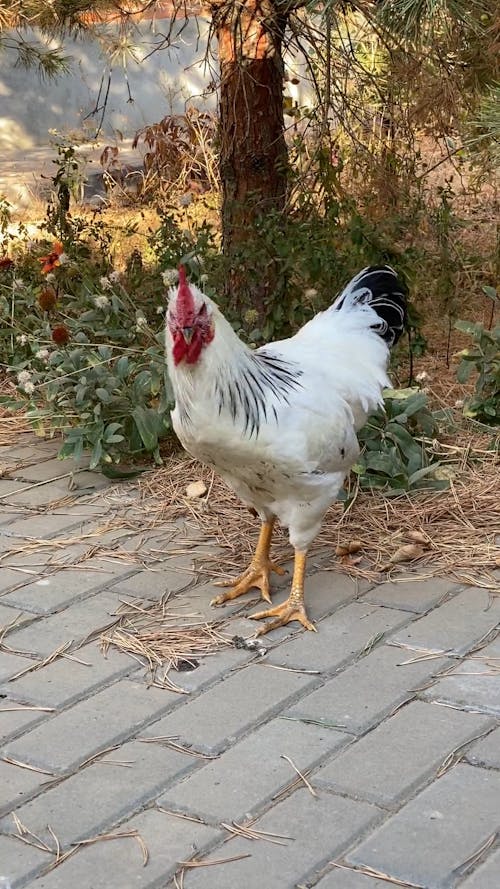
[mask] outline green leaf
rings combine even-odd
[[[103,450],[100,438],[95,444],[92,450],[90,459],[89,468],[92,469],[96,468],[100,462],[103,456]]]
[[[469,378],[471,373],[473,369],[473,365],[468,361],[462,361],[459,366],[457,370],[457,378],[460,383],[466,383]]]
[[[124,379],[128,376],[129,370],[129,360],[127,356],[121,356],[116,363],[115,367],[115,371],[120,379]]]
[[[112,397],[108,391],[109,390],[99,387],[95,391],[97,396],[103,403],[108,404],[112,401]]]
[[[498,302],[498,297],[496,289],[494,287],[487,285],[483,285],[482,288],[483,293],[492,300],[496,302],[497,300]]]
[[[156,412],[152,409],[137,405],[131,413],[144,446],[149,451],[153,451],[157,445],[158,441],[158,425]]]

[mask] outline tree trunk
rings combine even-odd
[[[283,99],[284,69],[282,54],[282,42],[287,17],[280,0],[242,0],[238,2],[223,1],[211,3],[214,27],[218,39],[221,80],[220,91],[220,170],[222,185],[222,224],[223,252],[228,261],[228,273],[226,279],[226,295],[235,309],[256,309],[261,321],[264,317],[267,302],[280,298],[278,268],[274,257],[263,252],[258,230],[260,219],[270,211],[281,211],[285,206],[288,155],[284,134]]]

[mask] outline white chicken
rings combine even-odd
[[[170,290],[166,330],[166,356],[176,404],[172,414],[173,427],[184,448],[196,458],[214,468],[243,501],[259,515],[262,525],[256,550],[248,568],[237,578],[222,585],[232,587],[211,601],[216,606],[258,587],[265,602],[271,603],[269,580],[271,572],[284,573],[270,558],[270,544],[275,520],[287,527],[294,552],[294,569],[290,595],[284,603],[252,615],[253,619],[270,618],[259,630],[259,635],[295,619],[308,629],[315,629],[305,610],[304,581],[307,551],[320,528],[325,513],[339,493],[347,473],[360,452],[356,434],[370,413],[382,403],[382,389],[389,384],[387,369],[390,347],[403,332],[406,319],[406,288],[390,266],[365,268],[351,280],[332,306],[309,321],[293,337],[252,350],[240,340],[215,303],[187,280],[183,266],[179,271],[179,286]]]

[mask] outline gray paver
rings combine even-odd
[[[443,678],[425,693],[425,698],[452,703],[465,708],[470,708],[500,717],[500,673],[497,668],[500,660],[500,638],[496,641],[480,650],[479,654],[472,658],[467,658],[457,667]]]
[[[354,864],[369,866],[396,878],[424,886],[428,889],[442,889],[450,884],[453,873],[476,852],[499,826],[500,773],[480,769],[464,765],[458,765],[429,786],[346,856],[347,860]]]
[[[153,688],[146,689],[143,684],[122,680],[55,716],[46,724],[31,731],[5,748],[8,755],[20,761],[63,773],[73,769],[95,754],[129,737],[144,725],[158,717],[177,701],[177,697],[170,692]]]
[[[50,825],[63,847],[84,838],[95,836],[137,813],[149,802],[185,771],[193,768],[193,758],[162,746],[132,742],[109,754],[100,761],[85,768],[48,790],[43,794],[19,807],[15,812],[23,824],[46,841],[53,842],[46,826]],[[15,833],[12,818],[4,818],[0,823],[0,829],[5,833]]]
[[[345,868],[336,868],[324,877],[316,884],[315,889],[390,889],[390,884],[385,880],[374,878],[344,867]]]
[[[268,723],[228,750],[217,759],[207,764],[170,790],[159,802],[166,807],[193,813],[206,820],[239,821],[253,814],[281,790],[295,780],[296,776],[289,763],[283,757],[288,756],[302,773],[315,763],[347,742],[347,737],[339,732],[279,719]]]
[[[481,589],[468,588],[427,615],[413,622],[406,628],[394,634],[394,640],[404,645],[437,652],[449,651],[460,655],[464,654],[490,630],[496,626],[500,619],[500,598],[495,598],[491,603],[489,591]]]
[[[305,789],[297,791],[252,825],[256,829],[275,833],[294,838],[287,841],[287,845],[274,845],[264,842],[254,842],[238,838],[226,844],[221,855],[221,850],[209,855],[207,859],[250,853],[250,857],[218,867],[202,868],[187,872],[184,878],[185,889],[234,889],[235,885],[251,889],[291,889],[304,881],[311,872],[322,867],[330,860],[342,851],[359,832],[365,829],[379,817],[379,810],[367,804],[324,793],[316,799]]]
[[[183,564],[178,556],[175,564],[173,559],[166,564],[152,566],[147,570],[140,571],[132,576],[117,583],[115,589],[129,598],[142,598],[156,600],[167,592],[176,592],[185,588],[194,581],[195,574],[187,565],[188,560],[184,559]],[[178,567],[174,566],[178,560]]]
[[[22,768],[22,767],[5,762],[0,755],[0,815],[5,814],[9,809],[14,808],[22,801],[24,796],[31,795],[43,785],[51,781],[51,777],[43,774]],[[0,863],[0,872],[3,873],[3,870]]]
[[[7,604],[0,604],[0,630],[1,630],[8,625],[15,622],[15,627],[21,626],[25,622],[33,619],[32,615],[27,615],[18,609]]]
[[[363,601],[417,613],[423,613],[440,601],[446,593],[457,585],[451,579],[435,578],[419,581],[414,581],[405,578],[404,582],[386,582],[375,587],[363,596]]]
[[[6,652],[0,650],[0,685],[22,670],[32,665],[33,663],[33,659]]]
[[[499,884],[500,866],[500,849],[498,849],[489,856],[486,861],[477,868],[464,882],[460,884],[460,889],[498,889]]]
[[[0,836],[0,864],[2,875],[7,876],[10,880],[14,887],[24,885],[26,880],[37,873],[42,867],[46,867],[52,862],[53,858],[50,854],[43,852],[12,837]]]
[[[420,686],[449,662],[444,658],[402,665],[406,653],[392,646],[382,645],[326,682],[323,686],[300,700],[290,711],[290,715],[303,716],[339,725],[351,732],[358,733],[365,730],[374,722],[379,720],[412,695],[412,690]]]
[[[87,563],[85,568],[65,569],[54,572],[5,595],[3,601],[35,614],[43,615],[51,613],[67,606],[98,589],[103,587],[115,578],[115,573],[109,563],[100,563],[98,570],[93,570],[97,563]],[[121,565],[121,570],[125,572],[130,571],[130,566]]]
[[[409,614],[388,608],[375,607],[364,603],[351,603],[318,623],[319,636],[311,633],[302,634],[280,646],[270,655],[270,661],[276,664],[282,664],[311,669],[332,670],[359,653],[380,634],[388,632],[409,619]]]
[[[69,488],[67,478],[60,481],[54,481],[41,484],[34,484],[19,482],[9,482],[10,490],[3,499],[3,502],[10,506],[23,506],[34,508],[45,506],[50,503],[56,502],[73,494]],[[0,498],[5,493],[0,487]]]
[[[72,458],[62,460],[57,458],[46,460],[38,461],[14,470],[12,474],[18,479],[31,482],[48,481],[83,468],[88,464],[88,457],[85,466],[85,461],[77,462]],[[97,473],[94,473],[98,479]]]
[[[485,738],[473,745],[469,751],[466,758],[471,764],[500,769],[500,727],[498,727]]]
[[[120,677],[137,671],[137,664],[128,656],[111,649],[104,658],[97,644],[93,643],[79,649],[74,655],[80,660],[72,662],[71,669],[68,669],[68,659],[60,658],[47,666],[34,671],[4,686],[5,690],[16,700],[57,708],[65,707],[84,697],[93,694],[101,687]]]
[[[8,740],[22,733],[45,719],[49,714],[45,711],[35,710],[26,708],[14,701],[3,697],[0,701],[0,743],[4,743]]]
[[[142,850],[136,838],[125,838],[81,848],[78,853],[47,875],[40,878],[33,883],[33,889],[67,889],[72,886],[82,889],[126,889],[138,887],[156,889],[159,885],[159,880],[166,881],[178,868],[177,862],[190,857],[194,850],[199,850],[217,836],[217,831],[207,826],[185,821],[154,810],[149,810],[121,825],[119,830],[137,830],[148,852],[148,861],[144,867]]]
[[[77,516],[64,513],[58,514],[57,513],[45,514],[28,516],[21,518],[11,523],[5,530],[8,536],[28,538],[43,539],[60,536],[61,532],[76,528],[80,526],[89,519],[87,516]]]
[[[292,696],[296,695],[310,683],[310,677],[283,671],[267,670],[259,666],[250,665],[231,675],[222,682],[211,688],[198,698],[188,702],[144,732],[144,737],[159,736],[180,736],[182,740],[195,746],[198,750],[216,752],[252,726],[260,724],[265,718],[273,715],[285,707]]]
[[[317,780],[339,791],[357,797],[365,798],[378,804],[390,806],[399,802],[434,773],[443,763],[449,754],[459,746],[488,728],[492,721],[480,716],[416,701],[408,705],[338,755],[332,762],[317,773]]]
[[[54,615],[40,618],[29,626],[13,632],[8,637],[9,645],[13,648],[42,656],[48,655],[65,643],[70,641],[79,642],[86,639],[90,634],[102,628],[116,620],[114,613],[119,605],[119,598],[114,591],[103,591],[97,593],[92,597],[81,602],[77,602],[70,607]]]
[[[2,566],[0,574],[0,596],[13,588],[27,584],[33,579],[33,572],[29,572],[16,570]],[[6,598],[2,595],[2,602]],[[35,576],[38,576],[38,572],[35,572]],[[6,601],[5,604],[9,604]]]

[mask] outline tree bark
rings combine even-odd
[[[278,0],[224,0],[211,3],[213,23],[219,46],[220,83],[220,171],[222,186],[222,228],[223,252],[228,261],[228,273],[226,277],[226,297],[236,309],[255,308],[262,321],[268,300],[279,298],[279,275],[275,257],[263,255],[258,230],[260,220],[270,211],[282,211],[286,198],[288,155],[284,132],[283,101],[284,70],[282,47],[287,15],[284,4]]]

